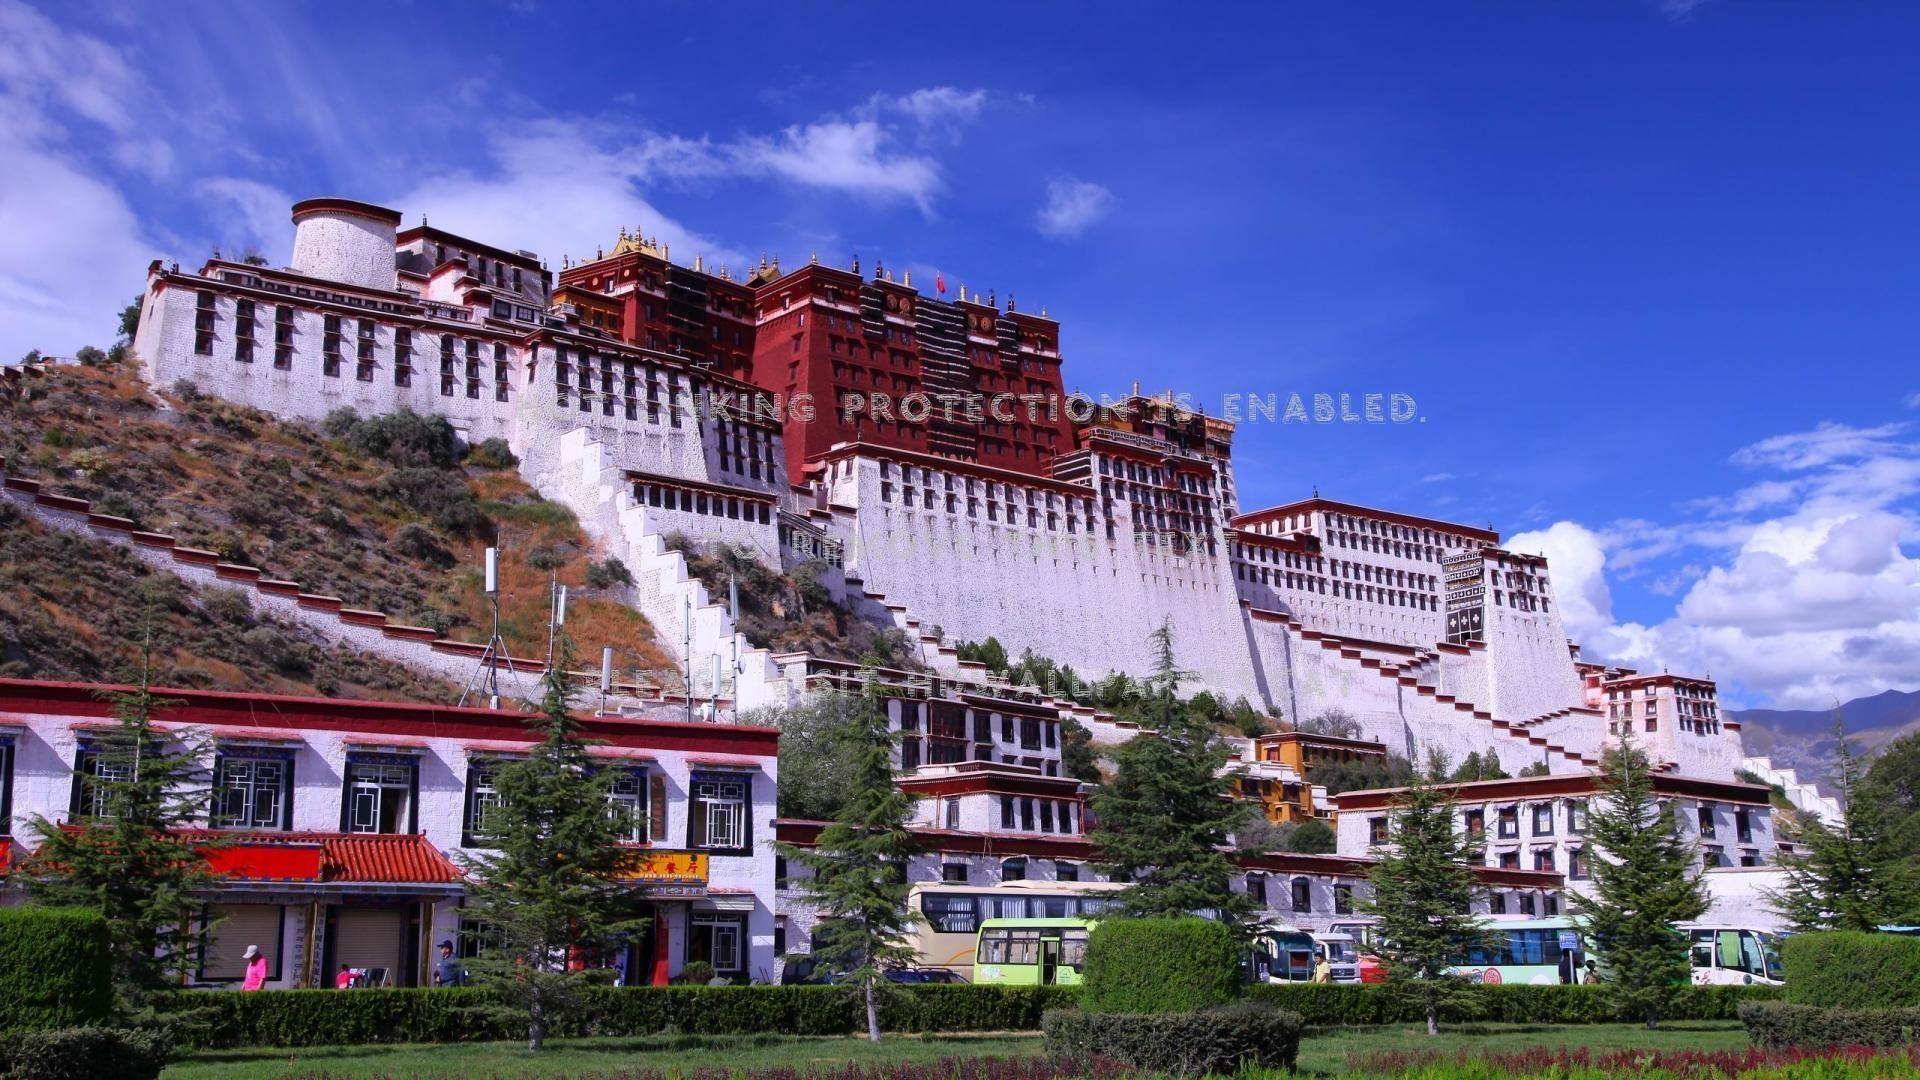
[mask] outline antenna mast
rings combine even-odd
[[[479,659],[479,668],[474,677],[463,690],[458,703],[461,707],[477,691],[484,693],[488,701],[487,708],[500,709],[500,700],[497,673],[499,664],[504,663],[510,673],[514,671],[512,660],[500,631],[499,580],[498,550],[489,546],[484,552],[484,590],[491,602],[492,628],[488,642]]]

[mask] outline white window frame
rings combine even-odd
[[[284,818],[287,802],[287,789],[291,781],[291,762],[281,757],[222,752],[215,763],[214,802],[210,815],[212,827],[223,829],[283,830],[288,825]],[[232,802],[224,797],[236,794],[240,807],[239,813],[221,813],[222,808],[232,811]],[[271,769],[275,776],[271,781],[263,780],[261,773]]]

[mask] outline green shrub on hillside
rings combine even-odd
[[[1200,918],[1114,919],[1100,923],[1091,935],[1087,949],[1084,976],[1083,1007],[1089,1011],[1135,1013],[1186,1012],[1225,1004],[1237,998],[1241,989],[1241,948],[1225,924]]]
[[[1846,931],[1824,931],[1791,935],[1782,942],[1781,953],[1786,975],[1786,999],[1796,1004],[1828,1008],[1878,1009],[1920,1006],[1920,939],[1892,934]]]
[[[1417,1004],[1389,993],[1385,984],[1270,984],[1248,987],[1246,997],[1298,1013],[1310,1027],[1359,1026],[1420,1022],[1425,1016]],[[1477,986],[1478,1019],[1488,1022],[1534,1024],[1591,1024],[1627,1021],[1608,999],[1604,986],[1499,984]],[[1779,1000],[1782,990],[1773,986],[1689,986],[1676,989],[1666,1019],[1691,1021],[1736,1019],[1743,1002]]]
[[[0,908],[0,1030],[69,1028],[100,1024],[109,1019],[113,1010],[112,973],[107,924],[100,912],[73,908],[27,906]]]

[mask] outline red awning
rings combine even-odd
[[[228,835],[228,844],[203,850],[210,869],[221,878],[237,882],[272,882],[412,884],[451,884],[462,880],[461,871],[422,835],[316,833],[250,834]]]

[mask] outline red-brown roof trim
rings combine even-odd
[[[368,218],[396,227],[403,221],[401,212],[366,202],[338,197],[317,197],[295,203],[291,209],[292,221],[297,224],[305,217],[316,213],[329,212],[346,213]]]

